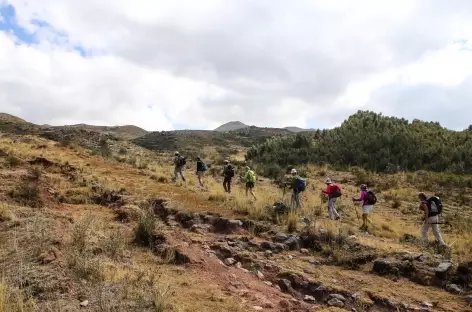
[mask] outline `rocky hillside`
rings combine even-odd
[[[272,128],[260,128],[252,126],[246,128],[225,132],[205,130],[182,130],[172,131],[152,132],[131,141],[138,145],[155,151],[192,150],[198,151],[204,147],[213,146],[224,148],[250,147],[256,144],[260,144],[270,137],[286,135],[290,133],[288,130]]]
[[[148,133],[147,131],[139,127],[132,125],[116,126],[112,127],[104,126],[99,126],[83,124],[76,124],[78,125],[73,125],[61,127],[54,127],[57,128],[62,128],[67,127],[80,129],[97,132],[105,134],[110,134],[119,138],[129,140],[137,138],[144,135]]]

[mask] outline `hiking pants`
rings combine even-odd
[[[182,166],[176,166],[174,172],[174,182],[176,182],[178,178],[179,173],[183,181],[185,181],[185,178],[182,172]]]
[[[335,203],[337,199],[338,198],[330,198],[328,202],[328,215],[330,219],[336,219],[340,217],[340,216],[337,211],[335,207]]]
[[[441,245],[445,245],[445,243],[441,235],[439,228],[439,224],[437,224],[439,221],[439,216],[431,216],[433,217],[428,217],[423,224],[422,231],[422,237],[424,242],[427,243],[428,241],[428,232],[430,227],[432,227],[433,233],[436,238]]]
[[[229,177],[225,176],[224,178],[223,185],[225,192],[230,193],[231,193],[231,183],[232,177]]]
[[[294,191],[292,192],[291,203],[291,207],[297,209],[301,208],[300,199],[300,192],[296,191]]]

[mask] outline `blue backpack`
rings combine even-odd
[[[306,190],[306,181],[300,177],[298,177],[295,179],[294,188],[302,192]]]

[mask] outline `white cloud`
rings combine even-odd
[[[469,43],[452,44],[456,41],[472,38],[472,4],[467,0],[453,0],[446,3],[440,0],[364,1],[299,0],[289,2],[264,0],[255,2],[247,0],[163,1],[137,0],[133,2],[125,1],[58,0],[42,1],[7,0],[15,7],[19,24],[37,33],[40,43],[32,46],[13,44],[19,40],[0,31],[0,109],[39,123],[71,123],[134,124],[149,129],[172,129],[175,125],[194,128],[211,128],[230,120],[239,120],[251,124],[273,126],[329,127],[339,124],[345,117],[359,109],[371,109],[410,118],[437,118],[448,127],[456,126],[454,107],[470,114],[472,109],[465,86],[472,75],[472,51],[466,48]],[[429,107],[427,111],[413,110],[418,116],[407,115],[402,101],[406,95],[410,106]],[[84,58],[73,49],[78,45],[93,56]],[[432,92],[442,99],[431,107]],[[49,26],[40,28],[35,20],[46,21]]]

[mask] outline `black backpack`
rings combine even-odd
[[[182,166],[186,164],[186,158],[181,156],[179,156],[178,162],[179,166]]]
[[[435,216],[442,214],[443,206],[443,205],[440,199],[436,196],[431,196],[427,201],[428,204],[427,204],[429,212],[429,215],[430,217]]]
[[[367,190],[367,204],[370,205],[375,205],[377,201],[377,198],[374,192],[369,190],[368,192]]]
[[[233,177],[235,176],[235,172],[233,166],[229,165],[228,164],[227,171],[227,176],[229,177]]]

